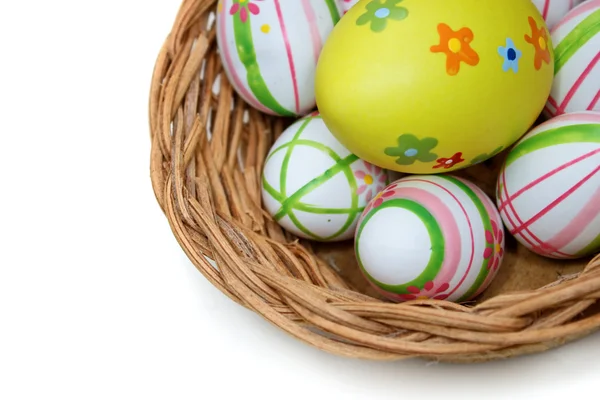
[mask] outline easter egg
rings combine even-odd
[[[283,228],[299,237],[319,241],[339,241],[349,239],[353,237],[358,218],[366,205],[388,182],[387,171],[363,161],[343,147],[331,134],[318,114],[314,113],[293,123],[273,144],[267,157],[262,176],[262,196],[265,209]]]
[[[542,112],[551,88],[554,68],[552,47],[548,30],[542,17],[532,1],[514,0],[491,1],[471,0],[361,0],[348,11],[332,31],[323,48],[316,70],[316,92],[317,106],[327,126],[341,143],[362,159],[387,169],[408,173],[428,174],[451,171],[484,161],[512,144],[528,131]]]
[[[581,0],[532,0],[544,18],[549,29],[551,29],[560,19],[566,15],[568,11],[581,2]]]
[[[582,3],[570,11],[554,28],[551,32],[551,38],[554,46],[555,60],[554,81],[545,112],[548,117],[556,116],[566,113],[589,110],[600,110],[600,0],[589,0]]]
[[[582,257],[600,251],[600,112],[581,112],[563,114],[539,125],[522,138],[509,153],[499,175],[497,187],[497,204],[507,231],[528,249],[540,255],[557,259],[570,259]]]
[[[504,235],[502,222],[493,201],[479,188],[471,182],[449,175],[439,174],[435,175],[411,175],[396,181],[387,187],[370,202],[359,220],[355,241],[355,252],[361,270],[367,279],[381,294],[394,301],[404,301],[425,298],[462,302],[474,298],[487,288],[497,273],[504,257]]]
[[[236,92],[251,106],[269,115],[290,116],[304,116],[315,108],[314,80],[316,65],[323,43],[340,17],[340,10],[336,0],[310,0],[294,1],[272,0],[220,0],[217,7],[216,24],[216,35],[219,52],[226,75]]]

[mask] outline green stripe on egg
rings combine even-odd
[[[389,292],[399,294],[408,294],[408,287],[414,286],[419,287],[423,287],[427,282],[432,281],[440,272],[444,258],[445,248],[445,241],[440,226],[432,214],[424,207],[416,202],[405,199],[392,199],[383,203],[379,206],[371,210],[363,219],[356,235],[356,241],[355,250],[358,263],[362,271],[379,287]],[[363,229],[374,215],[387,208],[402,208],[414,214],[420,219],[427,230],[429,235],[432,251],[427,266],[418,277],[411,281],[401,285],[391,285],[380,282],[372,277],[365,268],[362,263],[358,244],[360,240]]]
[[[286,177],[287,175],[290,158],[298,139],[312,120],[312,118],[306,118],[292,139],[287,145],[287,151],[283,161],[280,176],[280,192],[282,196],[285,196],[286,192],[287,181]],[[274,153],[285,146],[285,145],[276,150]]]
[[[339,22],[340,18],[339,10],[338,8],[335,0],[325,0],[330,13],[332,19],[333,25],[335,25]],[[291,0],[286,0],[289,1]]]
[[[359,196],[357,192],[357,183],[352,170],[351,165],[359,159],[356,155],[351,154],[343,158],[338,155],[333,149],[319,142],[300,138],[302,134],[311,121],[321,117],[315,116],[306,118],[290,141],[273,150],[267,158],[267,162],[275,153],[286,150],[280,173],[280,191],[276,190],[263,176],[262,183],[265,191],[281,204],[280,208],[273,217],[278,222],[287,215],[298,229],[306,235],[317,240],[331,240],[347,231],[359,214],[363,211],[365,207],[359,207]],[[288,197],[287,190],[288,169],[293,150],[297,146],[310,147],[329,156],[336,163],[320,175],[306,184]],[[343,173],[350,187],[351,199],[350,208],[335,208],[320,207],[303,203],[302,198],[330,180],[339,173]],[[294,211],[301,211],[316,214],[347,214],[347,219],[341,228],[333,234],[327,237],[322,237],[307,229],[296,216]]]
[[[600,9],[590,14],[583,20],[566,36],[562,40],[555,49],[555,75],[559,72],[562,67],[591,39],[600,32]]]
[[[600,136],[598,133],[598,124],[580,124],[576,125],[567,125],[551,129],[530,137],[517,144],[511,151],[507,157],[506,162],[506,168],[521,157],[540,149],[556,145],[585,142],[594,143],[600,143]]]
[[[259,102],[276,113],[282,116],[294,116],[295,113],[286,109],[278,103],[271,93],[262,76],[258,64],[252,37],[251,22],[251,17],[244,22],[234,16],[233,19],[233,26],[237,50],[240,60],[246,69],[247,75],[247,80],[249,87]]]

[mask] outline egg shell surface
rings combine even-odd
[[[351,153],[333,137],[318,114],[315,113],[292,123],[274,143],[267,157],[262,176],[262,197],[265,208],[284,229],[302,238],[320,241],[339,241],[353,238],[358,218],[368,202],[389,183],[387,171],[363,161]]]
[[[248,104],[262,112],[272,115],[287,116],[302,116],[312,111],[315,106],[314,81],[316,64],[323,44],[334,26],[339,20],[341,12],[336,0],[297,0],[293,1],[273,0],[220,0],[217,6],[216,25],[216,37],[223,66],[229,81],[237,92]]]
[[[548,27],[550,29],[559,22],[561,18],[565,16],[568,12],[570,10],[581,2],[581,0],[532,0],[542,15],[545,20]]]
[[[528,249],[540,255],[557,259],[570,259],[582,257],[600,251],[600,112],[581,112],[561,115],[539,125],[521,139],[509,153],[499,175],[496,197],[499,210],[507,231]]]
[[[550,96],[544,113],[550,117],[572,112],[591,110],[600,110],[600,0],[589,0],[582,3],[570,11],[554,28],[551,33],[555,56],[555,77]]]
[[[487,288],[497,273],[504,257],[504,235],[502,222],[493,201],[479,188],[471,182],[449,175],[412,175],[395,181],[369,203],[362,215],[358,225],[355,241],[355,251],[360,268],[367,279],[382,295],[396,302],[427,298],[460,302],[474,298]]]
[[[317,106],[326,124],[342,144],[363,159],[384,168],[407,173],[427,174],[451,171],[484,161],[511,145],[531,127],[543,109],[551,89],[554,68],[552,47],[548,30],[537,8],[530,1],[516,0],[491,1],[469,0],[361,0],[347,12],[333,30],[324,46],[317,66],[316,81]]]

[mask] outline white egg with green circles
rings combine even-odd
[[[301,238],[326,242],[341,241],[353,238],[358,219],[368,202],[378,194],[386,185],[388,181],[387,171],[362,160],[350,152],[333,137],[317,112],[295,122],[287,128],[272,146],[266,159],[262,175],[262,197],[265,210],[286,230]]]

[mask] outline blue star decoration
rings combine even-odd
[[[522,52],[516,48],[512,39],[507,38],[505,47],[499,45],[498,51],[499,55],[504,59],[503,67],[503,71],[506,72],[511,69],[516,73],[518,72],[518,62],[522,55]]]

